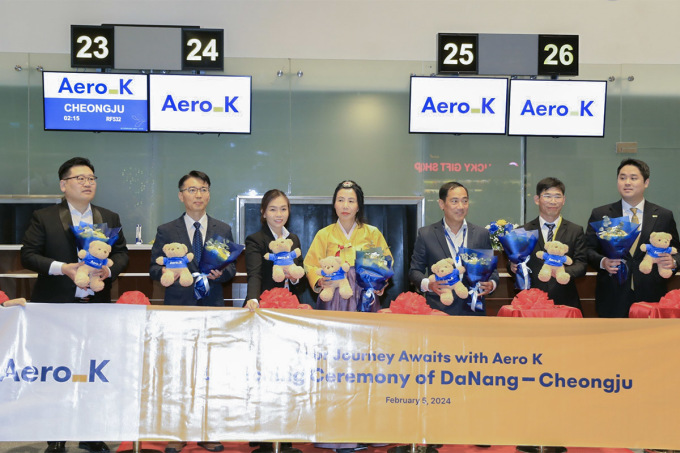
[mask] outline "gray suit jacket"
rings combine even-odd
[[[210,280],[210,293],[202,299],[196,299],[193,286],[182,287],[177,280],[170,286],[165,289],[164,305],[205,306],[217,306],[224,307],[224,303],[222,283],[231,280],[237,271],[233,262],[224,269],[222,276],[216,280]],[[160,256],[164,256],[162,249],[166,243],[178,242],[186,245],[191,252],[192,247],[184,219],[184,214],[177,219],[159,226],[151,252],[150,275],[152,279],[160,281],[163,266],[156,264],[156,259]],[[204,241],[218,235],[233,242],[231,227],[225,223],[208,216],[208,224]],[[193,273],[198,271],[198,264],[194,260],[188,264],[189,270]]]
[[[420,290],[422,279],[428,277],[431,273],[431,266],[440,260],[451,257],[444,230],[443,222],[441,220],[437,222],[419,229],[415,243],[409,271],[409,280]],[[427,301],[431,307],[445,312],[451,315],[485,315],[485,312],[472,312],[467,303],[467,299],[463,300],[454,295],[454,301],[449,307],[442,304],[437,294],[428,291],[426,295]],[[467,248],[476,249],[492,249],[488,231],[484,228],[467,222]],[[498,283],[499,277],[496,269],[490,279]],[[467,287],[471,286],[465,274],[462,281]]]

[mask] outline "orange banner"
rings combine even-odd
[[[332,442],[539,445],[680,449],[678,422],[680,362],[676,359],[680,344],[680,328],[675,320],[545,319],[455,317],[351,313],[299,310],[185,309],[174,307],[150,307],[147,312],[140,432],[140,439],[317,441]]]

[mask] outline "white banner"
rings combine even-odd
[[[0,405],[3,414],[0,420],[0,439],[18,441],[57,440],[137,440],[139,432],[140,390],[146,306],[103,304],[48,304],[30,303],[25,307],[0,308]]]

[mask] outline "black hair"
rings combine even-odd
[[[465,186],[457,182],[452,181],[444,184],[440,187],[439,192],[439,199],[445,202],[448,196],[449,191],[461,187],[466,191],[466,194],[469,198],[469,192]]]
[[[206,173],[196,170],[192,170],[187,174],[181,177],[178,184],[178,187],[181,191],[183,185],[186,180],[192,177],[200,180],[207,184],[209,188],[211,185],[210,179]]]
[[[620,164],[617,169],[617,179],[621,170],[624,166],[631,165],[637,167],[642,175],[645,182],[650,178],[650,170],[648,165],[643,161],[636,159],[628,158],[623,160]]]
[[[553,188],[559,189],[564,196],[566,193],[566,189],[564,183],[560,180],[556,178],[552,177],[546,177],[541,180],[537,183],[536,190],[536,195],[539,196],[546,190]]]
[[[94,174],[94,167],[89,159],[81,157],[73,157],[65,162],[60,166],[58,170],[59,180],[63,180],[69,173],[72,167],[79,166],[86,166],[90,168]]]

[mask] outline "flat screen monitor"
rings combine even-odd
[[[44,130],[85,131],[105,131],[148,132],[148,95],[147,86],[148,80],[146,75],[85,72],[43,72]]]
[[[248,76],[169,75],[151,74],[149,79],[150,103],[150,131],[159,132],[233,133],[251,134],[252,85],[252,78]]]
[[[510,81],[509,123],[509,135],[532,136],[549,136],[604,137],[607,81],[537,80],[521,80],[517,79]]]
[[[410,116],[409,133],[492,134],[506,134],[506,117],[508,82],[506,78],[458,77],[434,77],[412,76],[410,92]]]

